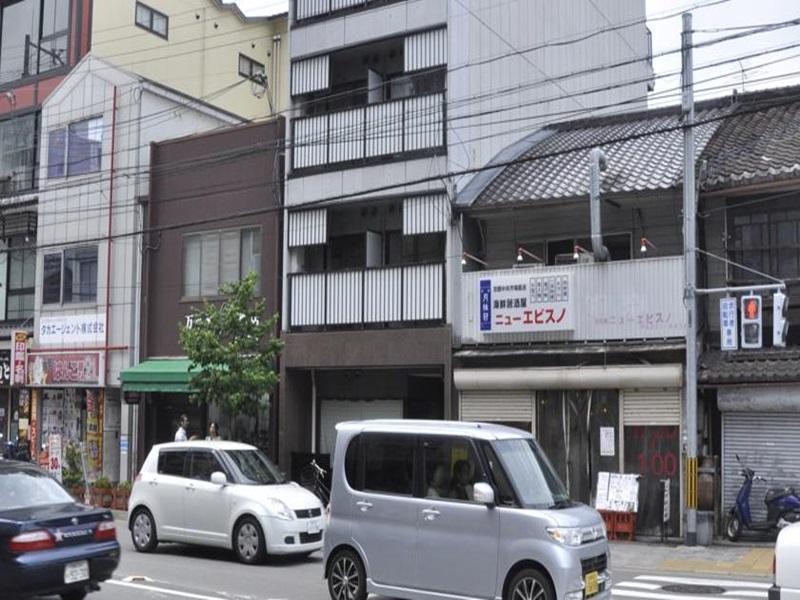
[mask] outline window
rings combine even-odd
[[[184,465],[186,453],[185,451],[160,451],[159,454],[157,469],[159,474],[183,477],[184,473]]]
[[[183,271],[182,294],[185,298],[213,297],[220,295],[220,287],[225,284],[239,281],[252,272],[260,277],[261,247],[261,232],[259,228],[248,229],[188,235],[183,238]],[[260,285],[257,281],[255,293],[259,293]]]
[[[345,458],[345,477],[351,488],[358,490],[362,490],[360,467],[361,458],[360,445],[360,436],[356,436],[349,443]]]
[[[730,235],[729,256],[732,261],[781,279],[800,279],[800,209],[796,208],[797,202],[795,198],[782,201],[773,203],[767,208],[764,204],[747,207],[729,209],[729,229]],[[758,279],[753,273],[735,267],[732,271],[734,281],[750,282]]]
[[[69,0],[19,0],[15,2],[5,2],[2,8],[2,28],[0,32],[0,84],[49,71],[66,65],[68,38]]]
[[[415,438],[408,436],[365,436],[362,442],[364,459],[364,490],[375,492],[406,495],[412,495],[413,491],[414,471],[414,454]]]
[[[0,122],[0,196],[33,189],[36,182],[36,171],[38,139],[38,112]]]
[[[476,482],[487,480],[472,446],[468,440],[461,438],[431,437],[423,441],[423,465],[424,497],[429,498],[439,498],[473,502],[473,487]]]
[[[445,247],[446,237],[444,232],[440,232],[412,235],[403,235],[402,231],[390,231],[385,233],[385,265],[417,264],[433,262],[442,262],[445,258]]]
[[[226,472],[212,452],[208,451],[195,451],[191,453],[190,478],[205,481],[210,481],[212,472]]]
[[[157,35],[166,39],[168,38],[168,17],[164,14],[153,9],[137,1],[136,6],[136,25],[145,29]]]
[[[96,246],[89,246],[63,250],[62,252],[45,254],[44,259],[43,304],[60,303],[64,304],[96,301],[98,251]]]
[[[235,466],[239,473],[242,483],[254,485],[263,485],[280,484],[285,483],[285,479],[279,470],[261,450],[231,450],[224,453],[230,461]]]
[[[516,502],[513,489],[496,454],[488,442],[483,442],[482,446],[490,474],[497,493],[497,503],[501,505],[514,506]]]
[[[26,242],[24,237],[20,236],[9,240],[7,296],[6,320],[24,320],[32,316],[34,312],[35,273],[36,256],[35,241],[30,239]]]
[[[265,76],[265,66],[262,64],[242,54],[239,54],[239,75],[249,79],[257,79],[261,76]]]
[[[101,170],[103,126],[102,116],[73,123],[67,127],[51,130],[48,134],[48,165],[47,170],[49,178],[79,175],[96,172]]]

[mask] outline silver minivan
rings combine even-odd
[[[369,593],[409,599],[581,600],[585,598],[608,599],[612,596],[608,547],[602,518],[593,508],[572,502],[548,459],[530,434],[505,426],[463,422],[378,420],[342,423],[337,426],[329,523],[324,540],[325,575],[332,600],[364,600]]]

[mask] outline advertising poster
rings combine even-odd
[[[86,419],[87,426],[86,435],[86,448],[88,459],[87,467],[90,480],[94,481],[102,474],[103,440],[102,438],[103,434],[102,426],[103,420],[102,408],[103,404],[102,392],[96,390],[86,389],[86,410],[87,414]]]

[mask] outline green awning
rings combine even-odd
[[[199,368],[190,371],[190,361],[186,359],[148,359],[133,367],[122,371],[120,377],[125,392],[165,392],[186,393],[190,392],[190,381],[192,374],[199,372]]]

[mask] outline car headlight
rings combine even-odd
[[[582,528],[570,527],[551,527],[546,530],[552,539],[567,546],[581,546],[583,539]]]
[[[280,519],[290,521],[294,519],[293,511],[281,500],[272,498],[266,501],[265,505],[270,516]]]

